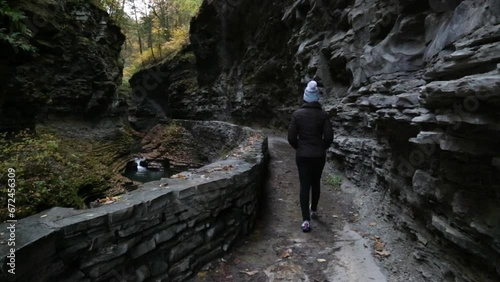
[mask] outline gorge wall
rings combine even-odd
[[[396,212],[382,214],[399,228],[408,231],[426,256],[414,260],[433,272],[432,281],[481,281],[498,280],[500,269],[500,150],[498,143],[500,135],[499,119],[500,95],[500,3],[496,0],[342,0],[252,1],[248,0],[212,1],[206,0],[191,25],[191,48],[194,55],[189,76],[197,78],[198,88],[169,102],[169,107],[178,111],[173,116],[226,119],[240,122],[286,126],[291,111],[299,105],[305,83],[311,79],[318,80],[323,92],[322,102],[334,122],[335,140],[329,152],[330,158],[358,185],[384,192],[390,195],[383,204],[395,207]],[[437,258],[438,250],[455,250],[458,258]],[[165,99],[178,92],[162,91]],[[187,72],[175,71],[166,76],[183,75]],[[167,83],[157,88],[168,89],[171,84]]]
[[[10,1],[10,5],[23,12],[26,18],[23,22],[31,30],[32,38],[28,41],[37,51],[33,54],[14,47],[4,41],[0,41],[0,84],[0,130],[32,127],[36,120],[44,120],[48,115],[87,117],[97,117],[108,112],[117,94],[117,88],[121,82],[122,72],[122,64],[119,60],[119,55],[124,38],[118,27],[112,23],[107,13],[85,0],[50,0],[36,1],[23,0],[19,1]]]

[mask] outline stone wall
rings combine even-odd
[[[238,237],[248,233],[253,227],[260,192],[266,174],[267,150],[267,139],[259,132],[244,128],[242,133],[245,137],[236,149],[230,152],[227,159],[216,162],[196,170],[182,173],[175,178],[146,183],[137,190],[124,195],[113,203],[87,210],[55,208],[18,221],[16,227],[15,276],[8,274],[10,260],[7,256],[10,248],[6,243],[9,235],[7,228],[9,223],[0,225],[1,235],[0,253],[2,258],[1,281],[118,281],[183,281],[203,266],[229,249]]]

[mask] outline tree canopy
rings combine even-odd
[[[203,0],[96,0],[98,5],[109,13],[111,17],[121,28],[127,39],[123,49],[123,57],[125,61],[124,79],[126,80],[135,72],[141,68],[159,62],[172,55],[188,42],[188,32],[190,20],[197,12]]]

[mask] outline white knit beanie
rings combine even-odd
[[[309,82],[304,92],[303,100],[308,103],[315,102],[319,101],[319,91],[317,87],[317,82],[313,80]]]

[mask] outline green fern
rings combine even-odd
[[[23,51],[31,54],[35,54],[37,50],[34,46],[29,43],[29,41],[33,36],[31,31],[24,22],[27,18],[22,11],[11,7],[7,4],[5,0],[0,0],[0,23],[6,27],[0,28],[0,41],[3,41],[11,45],[14,49]]]
[[[342,183],[342,177],[337,175],[331,174],[327,176],[326,181],[327,184],[334,187],[340,187]]]
[[[7,8],[3,11],[2,12],[3,15],[9,17],[12,22],[17,23],[27,18],[26,17],[21,11],[20,11],[12,9],[13,8],[5,7]]]

